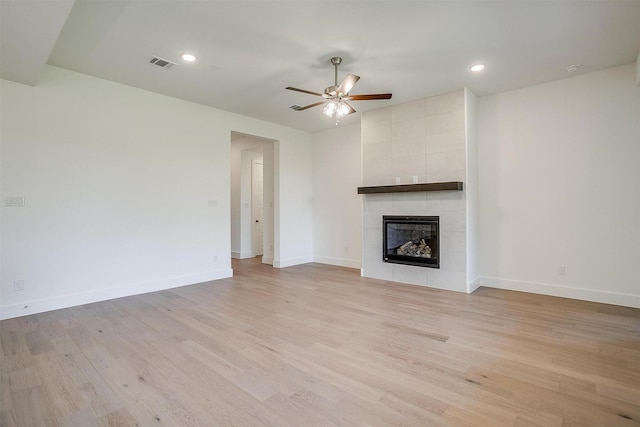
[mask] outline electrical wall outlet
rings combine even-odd
[[[24,280],[15,280],[14,283],[14,291],[23,291],[25,285]]]
[[[558,266],[557,269],[557,275],[566,275],[566,267],[564,266]]]

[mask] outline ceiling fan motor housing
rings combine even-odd
[[[324,95],[327,97],[333,97],[342,94],[339,94],[338,90],[338,86],[330,86],[324,89]]]

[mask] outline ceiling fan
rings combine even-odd
[[[380,94],[350,95],[349,93],[360,77],[349,73],[338,86],[338,68],[342,61],[341,57],[333,57],[330,62],[334,67],[334,85],[325,88],[323,93],[315,92],[292,87],[287,87],[286,89],[314,95],[324,98],[324,100],[305,106],[294,105],[290,107],[296,111],[302,111],[319,105],[326,104],[322,112],[329,117],[335,116],[337,125],[340,118],[357,111],[345,101],[378,100],[391,99],[392,93]]]

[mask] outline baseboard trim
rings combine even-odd
[[[274,260],[273,257],[266,256],[262,256],[262,258],[261,262],[264,264],[273,265]]]
[[[291,266],[309,263],[314,261],[311,256],[306,256],[308,257],[304,257],[282,260],[274,259],[273,263],[273,267],[278,268],[285,268]]]
[[[231,258],[238,259],[243,259],[250,258],[254,257],[253,251],[243,252],[232,251],[231,254]]]
[[[313,262],[324,264],[339,266],[350,268],[361,269],[362,263],[359,261],[345,259],[333,258],[329,257],[313,256]]]
[[[519,291],[560,297],[602,303],[629,307],[640,308],[640,295],[625,294],[578,288],[572,288],[548,284],[519,281],[488,277],[480,277],[480,286],[509,290]]]
[[[481,277],[477,277],[467,284],[467,293],[471,294],[481,286],[482,286],[482,279]]]
[[[15,304],[0,306],[0,320],[18,317],[97,302],[123,297],[158,291],[220,279],[233,277],[233,269],[224,269],[215,271],[171,278],[150,282],[146,282],[83,293],[64,295],[51,298],[23,302]]]

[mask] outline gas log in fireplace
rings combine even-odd
[[[383,216],[383,261],[386,262],[435,268],[439,268],[439,216]]]

